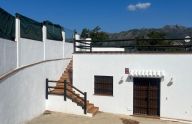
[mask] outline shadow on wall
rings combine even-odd
[[[126,76],[122,76],[119,81],[119,83],[118,81],[119,85],[123,84],[125,82],[133,82],[133,78],[127,75]]]

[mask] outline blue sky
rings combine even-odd
[[[76,29],[80,32],[83,27],[93,28],[99,25],[104,31],[111,32],[118,32],[127,30],[135,28],[161,27],[168,24],[172,25],[177,24],[192,27],[192,0],[0,0],[0,6],[11,14],[15,14],[17,12],[26,16],[34,19],[38,21],[49,20],[53,22],[61,25],[70,29]]]

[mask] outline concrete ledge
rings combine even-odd
[[[37,65],[43,63],[54,61],[65,60],[69,60],[73,58],[62,58],[60,59],[53,59],[42,61],[27,65],[21,66],[23,67],[16,68],[12,70],[7,73],[4,74],[0,76],[0,83],[5,79],[14,74],[21,70],[22,70],[29,67]]]

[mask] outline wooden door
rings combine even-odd
[[[134,114],[138,114],[154,116],[159,116],[160,114],[160,79],[156,78],[134,78],[134,86],[133,107],[133,112]]]

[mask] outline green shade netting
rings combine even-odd
[[[63,41],[62,32],[63,28],[59,25],[54,24],[48,21],[45,21],[44,24],[46,26],[47,30],[47,39],[61,41]]]
[[[39,41],[42,41],[42,23],[40,23],[36,21],[22,15],[18,14],[16,14],[16,18],[17,16],[20,20],[20,34],[21,38],[25,38]]]
[[[0,37],[3,38],[11,40],[14,40],[15,38],[15,17],[8,13],[4,10],[1,8],[0,9]]]
[[[66,28],[64,26],[65,38],[65,42],[73,43],[74,37],[74,31]]]

